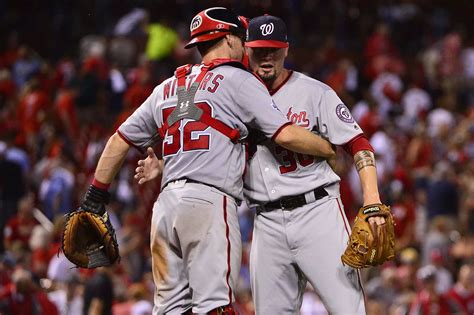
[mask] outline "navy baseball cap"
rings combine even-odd
[[[289,46],[287,38],[287,30],[286,25],[283,20],[277,17],[269,15],[263,15],[250,20],[247,32],[247,37],[245,45],[246,47],[257,48],[285,48]]]

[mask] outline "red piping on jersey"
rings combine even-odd
[[[265,85],[265,87],[267,88],[268,91],[268,88],[266,86],[265,82],[260,78],[256,72],[252,72],[253,75],[264,85]]]
[[[343,211],[338,199],[336,199],[338,205],[339,211],[343,220],[344,226],[346,231],[349,236],[350,236],[350,231],[348,227],[345,219],[345,215],[344,211]]]
[[[118,130],[116,132],[120,137],[121,138],[129,145],[135,148],[142,153],[143,153],[146,151],[144,150],[138,146],[133,143],[128,139]]]
[[[350,233],[351,233],[346,223],[347,219],[345,215],[344,211],[343,211],[339,201],[339,198],[336,198],[336,201],[338,205],[339,211],[341,215],[342,219],[346,232],[350,238]],[[358,281],[364,298],[364,305],[365,303],[366,298],[364,289],[362,285],[360,272],[361,271],[357,270]],[[342,204],[342,201],[341,202]]]
[[[289,70],[289,73],[287,77],[284,81],[280,83],[281,84],[274,89],[270,90],[269,91],[270,95],[273,96],[281,87],[287,83],[291,76],[292,76],[293,72],[292,70]]]
[[[274,134],[271,139],[273,141],[275,141],[276,138],[283,129],[287,126],[293,124],[290,122],[286,122],[288,123],[283,124]]]
[[[227,268],[228,268],[226,276],[226,282],[228,287],[229,303],[229,304],[232,303],[232,289],[229,283],[229,281],[231,270],[231,245],[229,236],[230,232],[228,223],[227,218],[227,198],[228,197],[224,196],[223,201],[223,210],[224,220],[226,227],[227,252]]]
[[[368,140],[363,133],[356,136],[350,140],[350,141],[343,145],[344,150],[352,156],[353,156],[358,152],[364,150],[368,150],[372,152],[374,152],[374,150]]]

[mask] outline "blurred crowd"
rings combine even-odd
[[[188,39],[188,24],[194,14],[205,7],[220,5],[234,8],[237,13],[250,17],[268,13],[282,17],[288,25],[291,45],[286,67],[303,72],[331,86],[349,107],[376,151],[379,186],[383,201],[390,205],[396,222],[397,255],[395,260],[380,267],[362,271],[368,314],[474,314],[474,35],[468,17],[454,7],[443,7],[436,1],[273,1],[175,1],[146,1],[90,1],[86,2],[56,1],[47,10],[38,2],[17,1],[13,4],[0,0],[0,20],[6,28],[0,29],[0,243],[0,314],[151,314],[154,288],[151,273],[149,242],[151,208],[159,192],[159,181],[138,186],[133,177],[136,161],[143,157],[139,151],[131,151],[111,188],[113,199],[108,208],[121,250],[121,264],[95,270],[75,269],[60,252],[61,232],[65,214],[77,206],[91,181],[98,157],[108,138],[122,121],[136,109],[162,80],[172,75],[177,65],[198,62],[197,50],[185,51],[182,44]],[[249,278],[248,256],[252,237],[253,211],[244,205],[239,210],[244,249],[241,274],[237,292],[237,305],[241,315],[253,314]],[[341,176],[341,194],[347,215],[352,221],[362,203],[359,181],[350,156],[340,151],[337,173]],[[300,314],[326,314],[324,307],[312,289],[308,286]],[[29,30],[22,24],[31,17]]]

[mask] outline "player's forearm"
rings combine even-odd
[[[295,152],[316,156],[328,159],[334,157],[336,153],[329,142],[305,129],[295,125],[288,125],[284,128],[283,128],[274,140],[278,145]]]
[[[377,176],[375,162],[375,158],[373,152],[367,150],[363,150],[357,152],[354,156],[354,161],[356,169],[358,172],[360,180],[363,193],[363,200],[364,206],[367,205],[381,203],[381,202],[378,190]]]
[[[103,314],[104,305],[103,304],[102,300],[101,300],[98,298],[93,298],[90,305],[88,312],[88,315],[98,315]]]
[[[95,172],[95,179],[102,183],[107,184],[111,183],[114,178],[119,170],[130,148],[130,146],[116,133],[110,137],[100,158]]]

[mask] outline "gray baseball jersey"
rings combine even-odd
[[[183,178],[193,179],[220,188],[225,192],[237,198],[242,199],[242,177],[245,164],[245,153],[241,144],[234,144],[225,136],[219,132],[199,122],[191,121],[181,121],[179,128],[170,128],[163,142],[163,156],[165,164],[162,183],[163,188],[170,181]],[[282,126],[288,122],[282,113],[277,109],[264,85],[251,74],[238,68],[224,65],[210,70],[203,80],[195,98],[195,104],[202,109],[229,126],[240,130],[241,136],[245,138],[248,134],[248,127],[256,128],[262,131],[270,139]],[[119,133],[132,144],[141,148],[145,148],[157,138],[157,129],[172,111],[177,104],[176,89],[176,78],[170,78],[159,85],[148,99],[119,127]],[[187,77],[187,87],[200,71],[200,67],[193,67],[192,73]]]
[[[258,148],[249,161],[249,170],[245,177],[245,195],[251,204],[263,204],[267,202],[277,200],[285,196],[297,195],[308,191],[316,187],[328,185],[339,182],[340,179],[325,160],[315,159],[311,156],[295,153],[283,148],[264,138],[260,140]],[[283,86],[272,95],[276,104],[291,122],[314,132],[336,145],[344,144],[363,132],[352,117],[348,109],[333,90],[323,83],[297,72],[292,72]]]
[[[310,282],[331,314],[365,314],[363,295],[357,271],[342,264],[340,257],[347,244],[350,228],[339,197],[339,177],[332,170],[326,161],[295,153],[262,139],[249,163],[248,171],[245,177],[245,194],[250,204],[267,206],[258,206],[255,219],[250,261],[251,283],[256,314],[298,314],[306,282]],[[288,79],[272,95],[277,105],[290,121],[315,132],[337,145],[345,144],[362,132],[347,108],[333,90],[325,84],[294,71]],[[306,204],[293,209],[284,208],[274,201],[301,195]]]
[[[165,164],[162,182],[163,189],[153,209],[151,233],[151,248],[153,264],[153,274],[156,286],[154,314],[181,314],[190,310],[194,313],[206,313],[218,307],[232,304],[240,267],[241,255],[241,246],[236,199],[242,199],[243,184],[242,177],[245,165],[245,151],[242,143],[234,143],[225,135],[200,121],[182,119],[171,125],[163,134],[162,151]],[[188,88],[199,73],[202,79],[194,99],[195,105],[215,118],[233,129],[237,128],[244,139],[248,134],[248,128],[258,128],[268,137],[272,137],[288,122],[284,115],[277,109],[264,85],[250,73],[229,65],[222,65],[203,74],[200,68],[194,66],[185,83]],[[157,130],[167,122],[177,103],[177,79],[170,78],[158,86],[151,95],[119,128],[118,132],[125,140],[138,147],[144,149],[157,138]],[[187,102],[180,101],[180,106],[186,107]]]

